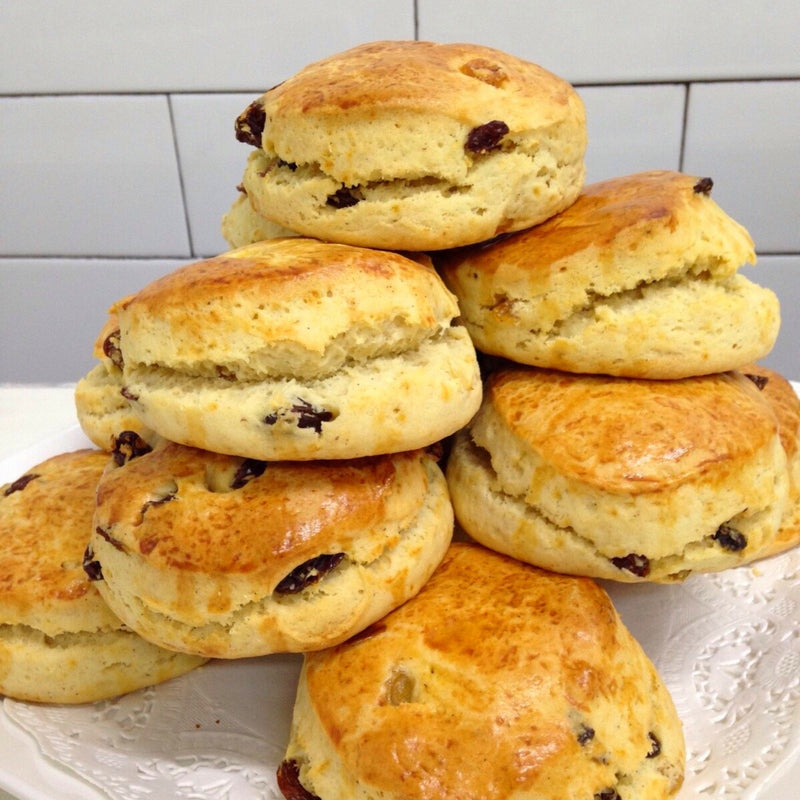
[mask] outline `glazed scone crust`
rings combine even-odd
[[[380,248],[417,250],[440,249],[484,240],[502,231],[518,230],[547,218],[573,201],[584,180],[585,112],[581,99],[568,83],[536,65],[492,49],[474,45],[391,41],[365,44],[310,65],[266,93],[238,118],[241,137],[259,148],[249,160],[242,182],[256,210],[268,219],[309,236]],[[473,129],[501,122],[505,127],[503,135],[486,148],[465,146]],[[254,131],[250,122],[254,107],[263,118]],[[327,201],[344,189],[345,204]]]
[[[143,636],[177,650],[224,658],[320,648],[345,639],[415,593],[440,561],[452,535],[453,517],[443,474],[431,457],[422,452],[337,462],[258,463],[167,443],[105,475],[99,487],[91,547],[104,575],[97,587],[116,613]],[[277,591],[278,584],[313,557],[343,553],[345,558],[317,583],[294,595]],[[254,475],[241,486],[235,485],[237,472],[256,467]]]
[[[31,468],[21,479],[0,489],[0,693],[18,699],[38,702],[85,703],[112,697],[180,675],[204,663],[203,658],[170,652],[147,642],[125,626],[109,608],[81,566],[91,531],[95,488],[109,460],[109,454],[95,449],[58,454]]]
[[[498,371],[489,378],[484,404],[466,431],[459,432],[448,462],[448,479],[457,519],[467,531],[488,546],[551,570],[624,581],[674,581],[692,572],[716,571],[755,559],[760,549],[775,539],[790,496],[787,462],[774,413],[751,381],[737,372],[676,381],[640,381],[563,373],[520,367]],[[724,547],[716,536],[724,524],[743,535],[747,546],[736,549]],[[628,556],[645,556],[648,570],[642,574],[629,568]]]
[[[611,179],[586,186],[574,204],[547,222],[488,246],[471,248],[444,255],[437,266],[451,290],[458,296],[463,320],[480,350],[526,364],[570,371],[650,378],[671,379],[735,369],[768,353],[775,341],[781,317],[775,293],[748,280],[736,271],[756,259],[750,234],[715,203],[701,178],[670,171],[652,171]]]
[[[468,421],[480,403],[481,385],[475,349],[464,327],[453,324],[459,307],[427,259],[296,238],[269,240],[187,266],[151,284],[119,307],[125,393],[138,417],[164,438],[209,450],[267,460],[349,458],[425,447],[449,435]]]
[[[665,798],[679,790],[684,758],[682,732],[672,701],[649,661],[622,625],[605,593],[593,582],[540,571],[474,545],[453,544],[445,560],[419,595],[350,643],[305,657],[286,757],[299,763],[301,782],[309,791],[328,800],[376,798],[487,800],[550,797],[592,797],[615,787],[623,800]],[[656,758],[645,758],[652,748],[651,733],[659,739],[662,753]]]

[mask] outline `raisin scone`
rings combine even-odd
[[[453,534],[453,514],[443,473],[432,455],[421,451],[341,461],[269,462],[212,453],[164,441],[151,450],[142,448],[105,473],[97,488],[97,505],[87,558],[100,593],[122,620],[148,640],[175,650],[219,658],[237,658],[321,648],[347,639],[416,593],[442,559]]]
[[[304,657],[286,755],[278,770],[278,784],[287,800],[525,800],[529,798],[572,798],[585,800],[663,800],[676,795],[683,781],[685,754],[683,734],[673,701],[655,668],[620,619],[606,593],[593,580],[550,573],[471,544],[455,543],[429,582],[417,596],[349,642]]]
[[[755,383],[774,412],[778,421],[781,443],[786,453],[789,473],[789,503],[777,535],[762,548],[761,556],[765,557],[777,554],[800,545],[800,400],[791,383],[782,375],[774,370],[758,364],[752,364],[742,368],[742,372]]]
[[[124,431],[134,431],[147,440],[153,440],[155,435],[134,412],[129,401],[123,394],[122,357],[119,345],[119,325],[116,315],[112,310],[94,342],[93,353],[98,363],[76,383],[74,397],[77,419],[83,431],[93,444],[99,448],[108,451],[113,448],[116,436]]]
[[[108,452],[88,449],[56,455],[36,465],[16,480],[0,488],[0,694],[24,701],[72,704],[92,702],[116,696],[179,676],[203,664],[205,658],[172,652],[144,640],[112,613],[83,568],[84,552],[91,533],[95,502],[95,489],[110,459]]]
[[[777,295],[745,278],[738,270],[757,259],[749,233],[718,206],[711,196],[712,180],[669,171],[652,171],[614,178],[586,186],[574,204],[545,223],[487,245],[444,254],[437,265],[447,285],[458,296],[463,321],[479,350],[523,364],[583,373],[597,373],[640,378],[674,379],[735,369],[765,356],[775,344],[781,319]]]
[[[473,44],[443,44],[420,41],[380,41],[361,45],[309,65],[250,104],[236,120],[236,138],[257,148],[249,158],[241,183],[255,210],[273,222],[311,237],[376,248],[424,251],[465,245],[537,224],[568,206],[576,197],[585,179],[586,122],[584,105],[571,84],[537,65],[497,50]]]
[[[572,374],[526,367],[506,367],[488,377],[484,404],[469,426],[457,435],[448,459],[447,475],[456,517],[467,533],[489,547],[553,571],[624,581],[674,582],[694,573],[719,571],[759,559],[777,538],[790,501],[789,470],[774,411],[752,380],[736,372],[672,381],[653,381]]]
[[[124,390],[139,418],[163,438],[212,451],[266,460],[351,458],[426,447],[450,435],[469,420],[481,401],[481,380],[475,349],[464,327],[453,323],[458,313],[457,303],[424,255],[415,260],[400,254],[295,237],[271,239],[183,267],[147,286],[115,309],[120,321]]]

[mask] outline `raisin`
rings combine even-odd
[[[282,409],[275,412],[271,413],[264,417],[263,422],[268,425],[275,425],[286,413],[290,413],[296,417],[296,426],[301,429],[312,428],[317,434],[321,434],[322,424],[335,418],[333,413],[324,409],[318,409],[306,401],[299,397],[297,402],[287,410]]]
[[[82,568],[90,581],[99,581],[103,580],[103,576],[100,562],[94,559],[94,553],[91,545],[87,545],[83,555]]]
[[[95,530],[98,535],[99,535],[116,549],[121,552],[125,552],[125,548],[122,542],[114,537],[110,532],[98,525]]]
[[[14,492],[21,491],[32,481],[39,477],[39,474],[35,473],[27,473],[18,478],[7,486],[3,493],[4,496],[8,496]]]
[[[599,792],[594,794],[594,800],[621,800],[620,796],[614,787],[609,787]]]
[[[747,538],[739,531],[726,523],[722,523],[712,538],[718,542],[723,549],[733,552],[742,551],[747,545]]]
[[[231,483],[231,489],[237,489],[241,488],[252,479],[263,474],[267,466],[267,462],[253,459],[247,459],[242,462],[237,470]]]
[[[297,594],[307,587],[317,582],[339,564],[344,557],[344,552],[335,554],[322,554],[311,559],[298,566],[288,575],[279,582],[275,589],[278,594]]]
[[[120,330],[116,329],[109,334],[105,339],[102,346],[103,354],[117,367],[122,369],[124,364],[122,353],[120,346]]]
[[[316,796],[311,793],[303,787],[299,780],[299,766],[294,759],[287,759],[282,762],[277,769],[276,776],[278,787],[286,800],[321,800]]]
[[[114,462],[117,466],[123,466],[132,459],[149,453],[152,449],[135,431],[128,430],[122,432],[115,437],[112,450],[112,455]]]
[[[257,148],[261,148],[261,138],[266,122],[266,113],[259,99],[251,103],[237,118],[235,124],[235,132],[237,141],[251,145]]]
[[[639,577],[646,577],[650,571],[650,566],[649,559],[644,555],[632,553],[622,557],[615,557],[610,559],[616,568],[626,570]]]
[[[147,501],[142,505],[140,513],[142,519],[147,510],[152,507],[162,505],[177,498],[177,489],[167,493],[160,497]]]
[[[361,200],[347,187],[343,186],[334,193],[328,196],[326,203],[329,206],[339,209],[351,207],[357,204]]]
[[[583,724],[581,728],[576,737],[579,744],[583,746],[593,739],[595,735],[595,730],[589,726]]]
[[[649,759],[657,757],[661,752],[662,747],[660,741],[653,732],[649,732],[648,737],[652,745],[650,750],[645,757]]]
[[[713,187],[713,180],[709,177],[703,177],[693,186],[693,190],[695,193],[702,194],[709,196]]]
[[[476,79],[495,87],[501,87],[509,78],[501,66],[483,58],[476,58],[467,62],[460,67],[460,72],[465,75]]]
[[[277,166],[287,168],[293,172],[297,170],[297,164],[292,162],[288,162],[282,159],[278,159],[276,163]]]
[[[754,383],[759,390],[763,390],[767,384],[769,380],[768,376],[760,375],[749,373],[744,373],[744,375]]]
[[[233,382],[237,380],[235,372],[221,365],[217,365],[215,369],[217,376],[222,379],[228,381]]]
[[[329,411],[322,409],[317,409],[305,401],[300,398],[299,402],[291,407],[291,411],[298,416],[297,428],[312,428],[317,434],[321,433],[322,423],[333,420],[333,414]]]
[[[478,154],[486,153],[499,148],[501,139],[509,132],[509,127],[505,122],[498,120],[494,120],[474,128],[469,133],[466,140],[465,147],[468,151]]]
[[[126,386],[124,386],[120,389],[120,393],[123,397],[132,402],[137,402],[140,397]]]

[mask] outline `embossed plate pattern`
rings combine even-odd
[[[670,689],[684,725],[687,744],[687,775],[678,800],[794,800],[800,777],[800,547],[752,566],[712,575],[693,576],[680,586],[604,584],[623,618],[655,664]],[[288,731],[300,656],[272,656],[231,662],[215,661],[181,678],[113,700],[79,707],[41,706],[4,699],[0,720],[14,747],[0,746],[0,782],[23,800],[43,800],[43,786],[62,770],[86,783],[85,799],[139,800],[168,797],[184,800],[281,800],[274,777]],[[0,463],[0,483],[11,480],[45,456],[84,445],[81,433],[74,429]],[[23,747],[30,735],[39,750]],[[13,757],[31,760],[31,764],[10,763]],[[28,768],[31,787],[19,776]]]

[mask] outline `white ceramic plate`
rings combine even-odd
[[[80,707],[40,706],[3,699],[0,719],[0,785],[22,800],[141,800],[145,798],[224,800],[282,799],[273,778],[287,735],[300,656],[272,656],[231,662],[216,661],[175,680],[110,701]],[[654,662],[670,690],[684,724],[687,747],[687,776],[678,800],[701,798],[732,800],[795,800],[800,777],[800,552],[799,548],[772,559],[715,575],[693,576],[680,586],[605,584],[623,619]],[[0,462],[0,483],[12,480],[47,456],[88,445],[76,426]]]

